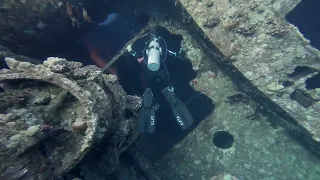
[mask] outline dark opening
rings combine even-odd
[[[127,109],[126,109],[124,113],[124,117],[125,119],[129,119],[133,117],[134,117],[134,113],[131,111]]]
[[[4,57],[0,57],[0,69],[7,68],[9,67],[7,66],[4,59],[6,58]]]
[[[286,19],[291,23],[298,27],[300,31],[305,37],[311,41],[311,45],[318,49],[320,49],[320,33],[319,35],[320,29],[320,13],[319,9],[320,5],[320,1],[318,0],[302,0],[293,10],[286,15]]]
[[[306,80],[305,85],[306,83],[306,89],[311,90],[311,89],[320,88],[320,74],[318,74]]]
[[[139,165],[136,165],[134,158],[126,151],[124,153],[123,152],[119,158],[120,163],[119,168],[115,171],[114,176],[115,176],[114,178],[115,180],[130,179],[145,179],[145,175],[143,172],[139,167]]]
[[[45,143],[40,143],[38,149],[40,153],[43,157],[47,157],[48,155],[47,150],[46,152],[46,148],[44,144]]]
[[[168,56],[165,62],[170,75],[170,79],[174,87],[176,96],[186,105],[194,120],[193,125],[186,130],[181,129],[173,115],[170,107],[165,98],[162,96],[161,91],[163,87],[157,85],[151,88],[153,92],[156,102],[159,103],[160,107],[156,114],[156,123],[155,132],[150,134],[141,134],[137,142],[137,147],[152,163],[162,158],[162,156],[168,152],[174,145],[180,141],[198,125],[203,120],[213,112],[214,106],[212,100],[200,92],[195,91],[190,85],[190,81],[196,77],[197,73],[193,69],[190,60],[186,59],[182,59],[172,56]],[[143,80],[144,73],[141,72],[145,71],[133,56],[129,55],[124,55],[117,61],[116,65],[121,85],[128,94],[135,95],[142,95],[145,89],[145,83]],[[182,37],[181,35],[174,35],[164,28],[160,27],[155,27],[157,34],[165,40],[170,51],[177,52],[180,48]],[[144,46],[146,42],[138,42]],[[138,46],[132,45],[133,50]]]
[[[232,147],[234,140],[234,138],[229,132],[225,131],[219,131],[215,133],[213,137],[213,142],[215,146],[221,149],[230,149],[228,148]]]
[[[231,105],[242,102],[246,102],[250,101],[250,98],[244,94],[234,94],[236,95],[229,96],[227,97],[228,101]]]
[[[288,87],[293,85],[294,83],[290,81],[285,81],[281,84],[285,87]]]
[[[313,69],[309,67],[305,66],[297,66],[291,74],[289,74],[289,77],[293,79],[293,80],[297,80],[310,74],[316,71],[316,70]]]
[[[53,84],[43,81],[27,79],[14,79],[12,80],[7,80],[1,81],[4,83],[12,89],[27,88],[31,88],[36,86],[43,87],[48,87],[46,86],[51,85]]]
[[[301,90],[295,90],[290,96],[290,98],[294,100],[304,107],[307,108],[313,105],[316,101],[310,97],[310,95],[305,92]]]

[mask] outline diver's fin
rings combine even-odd
[[[143,98],[143,103],[139,114],[138,125],[138,131],[141,133],[150,133],[154,132],[155,128],[155,111],[153,107],[152,106],[153,100],[153,96],[152,92],[150,88],[147,88],[144,93]]]
[[[178,123],[182,129],[186,129],[192,125],[193,121],[193,119],[189,111],[183,102],[180,101],[175,95],[173,91],[173,88],[169,89],[170,88],[166,88],[162,90],[162,92],[164,95],[164,96],[170,105],[173,113]]]
[[[149,109],[142,109],[141,113],[140,111],[139,120],[138,129],[139,133],[150,133],[154,132],[155,128],[155,113],[153,109],[151,108]]]

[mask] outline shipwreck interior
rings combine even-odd
[[[190,82],[197,76],[197,72],[193,70],[190,60],[182,57],[168,57],[166,60],[166,65],[173,85],[175,89],[175,93],[180,100],[185,103],[191,114],[194,119],[194,124],[187,130],[181,130],[172,114],[169,106],[160,92],[155,92],[155,96],[160,104],[160,108],[157,112],[156,121],[157,124],[155,133],[149,134],[141,134],[139,138],[136,142],[136,146],[152,163],[158,160],[189,133],[203,120],[207,118],[210,114],[214,112],[214,106],[213,101],[204,94],[195,90],[190,86]],[[114,57],[126,44],[130,39],[147,25],[149,19],[147,15],[135,16],[129,12],[119,13],[109,23],[108,18],[115,12],[111,12],[105,20],[107,24],[102,23],[95,27],[77,33],[61,45],[62,48],[51,55],[75,60],[87,65],[96,65],[102,67]],[[121,55],[112,68],[116,68],[120,84],[128,94],[142,96],[145,89],[140,75],[143,71],[142,67],[133,56],[128,53]],[[171,51],[179,51],[182,39],[182,35],[174,35],[164,28],[160,27],[159,33],[165,40],[168,47]],[[104,64],[98,64],[104,60]],[[98,56],[101,58],[96,58]]]
[[[194,119],[194,124],[187,130],[182,130],[179,126],[171,112],[171,109],[168,103],[160,92],[165,87],[162,84],[152,87],[154,96],[160,107],[156,114],[156,132],[151,134],[141,134],[137,142],[138,147],[152,163],[160,159],[163,155],[197,126],[197,125],[214,111],[214,105],[211,99],[204,94],[193,89],[190,85],[190,83],[197,75],[196,71],[193,70],[190,60],[180,57],[173,57],[168,56],[165,62],[165,64],[170,75],[171,82],[175,90],[175,93],[180,100],[186,105]],[[128,94],[137,94],[141,96],[145,90],[144,81],[140,74],[144,71],[139,63],[130,55],[126,54],[117,61],[116,66],[121,85]],[[174,52],[179,50],[182,39],[182,35],[174,35],[164,28],[158,26],[158,34],[163,38],[164,38],[169,49]],[[142,48],[144,48],[144,43],[142,43]],[[199,104],[203,105],[200,108]],[[158,143],[153,143],[155,141]]]
[[[69,29],[67,34],[63,40],[45,51],[40,53],[19,51],[23,55],[28,56],[34,59],[35,63],[41,63],[41,60],[47,57],[58,57],[65,58],[69,60],[81,62],[85,65],[95,65],[102,68],[125,47],[126,43],[144,28],[146,28],[149,19],[148,15],[136,15],[132,11],[120,10],[121,1],[109,1],[107,10],[109,12],[105,19],[101,19],[101,15],[92,13],[92,18],[99,19],[101,23],[94,25],[88,25],[84,28],[78,28],[69,23]],[[215,105],[212,100],[203,93],[199,91],[194,90],[190,83],[197,76],[197,72],[193,68],[190,60],[184,57],[173,57],[167,57],[165,63],[170,75],[171,82],[174,87],[176,96],[186,105],[194,119],[193,125],[187,130],[182,130],[176,121],[166,100],[161,96],[160,89],[155,94],[160,107],[156,115],[156,129],[155,133],[149,134],[141,134],[132,146],[142,153],[148,160],[153,163],[161,159],[171,148],[185,137],[196,128],[201,121],[205,120],[208,116],[214,112]],[[145,89],[144,83],[141,77],[142,67],[130,53],[123,53],[117,60],[111,68],[115,69],[121,85],[127,94],[142,96]],[[180,50],[183,36],[176,34],[172,34],[163,27],[159,27],[160,36],[165,40],[168,47],[171,51],[176,52]],[[232,146],[233,138],[229,133],[223,131],[222,134],[218,133],[215,135],[212,143],[220,148],[228,148]],[[125,152],[120,159],[123,164],[133,164],[129,154]],[[81,177],[79,169],[74,169],[71,173],[71,177]],[[129,119],[133,115],[130,111],[124,115]],[[44,148],[40,148],[42,153],[46,154]],[[13,83],[19,86],[20,80]],[[86,6],[88,11],[90,14],[90,7]],[[2,63],[2,68],[7,67]],[[128,168],[122,164],[121,167]],[[143,50],[145,43],[142,43]],[[152,87],[157,90],[158,87]]]
[[[93,103],[95,108],[114,107],[120,109],[111,115],[116,120],[122,120],[119,114],[123,113],[124,120],[112,127],[110,131],[117,130],[128,133],[128,138],[111,132],[108,138],[99,140],[100,144],[72,168],[65,168],[61,160],[58,165],[68,170],[60,175],[57,180],[130,180],[168,180],[199,179],[208,180],[237,179],[248,180],[269,177],[276,180],[277,174],[284,173],[290,180],[296,177],[289,172],[297,171],[299,179],[304,179],[313,173],[318,175],[320,171],[317,155],[319,145],[314,141],[307,142],[305,133],[277,106],[247,79],[215,45],[190,16],[184,17],[186,10],[180,7],[178,2],[157,1],[157,8],[153,7],[149,9],[151,1],[144,3],[126,0],[96,0],[88,2],[84,0],[83,4],[75,5],[89,23],[76,24],[73,18],[77,17],[68,10],[69,2],[66,4],[68,16],[68,30],[63,37],[50,45],[46,44],[43,49],[27,51],[9,43],[5,44],[15,54],[29,57],[26,61],[41,65],[47,57],[58,57],[81,63],[86,66],[92,65],[103,68],[113,63],[104,73],[117,76],[118,81],[125,93],[129,95],[142,97],[147,86],[145,62],[138,62],[138,58],[128,52],[129,45],[139,41],[140,32],[148,32],[156,28],[159,36],[164,39],[167,49],[174,53],[182,52],[178,55],[169,55],[161,65],[166,67],[176,96],[185,104],[194,120],[193,125],[186,130],[181,129],[168,103],[161,93],[164,86],[160,83],[151,87],[158,107],[155,116],[156,124],[154,133],[136,133],[127,123],[138,115],[134,110],[124,109],[118,104],[103,104],[104,97]],[[308,39],[315,48],[320,49],[320,15],[318,9],[320,2],[316,0],[304,0],[286,15],[286,20],[298,27],[301,33]],[[32,86],[47,88],[55,93],[53,97],[57,99],[63,96],[65,104],[60,108],[52,104],[54,110],[72,114],[66,117],[74,118],[73,108],[83,102],[80,97],[86,97],[85,93],[78,97],[74,94],[56,91],[57,86],[50,84],[51,78],[47,78],[48,83],[18,80],[9,81],[10,88],[17,88],[27,89]],[[320,76],[318,67],[299,65],[287,76],[288,80],[280,83],[282,88],[291,88],[299,79],[309,76],[305,81],[305,90],[316,91],[320,86]],[[67,139],[74,136],[64,132],[62,128],[58,138],[52,140],[52,144],[38,145],[39,153],[48,159],[54,152],[49,150],[53,146],[59,146],[64,155],[69,153],[66,147],[59,139]],[[318,101],[304,90],[294,89],[287,96],[305,108],[313,107]],[[79,79],[80,84],[95,96],[103,90],[111,94],[120,89],[109,91]],[[81,137],[77,135],[70,147],[86,151],[86,147],[78,147]],[[141,41],[132,49],[137,52],[143,51],[146,47],[145,41]],[[5,55],[0,53],[0,69],[8,67],[4,60]],[[41,165],[39,172],[44,172],[55,165]],[[50,131],[51,126],[41,126],[41,131]],[[41,107],[50,104],[43,96]],[[0,83],[0,96],[7,87]],[[15,97],[14,92],[9,95],[19,101],[20,94]],[[102,153],[109,151],[117,156],[109,156]],[[112,77],[107,81],[115,87]],[[0,109],[0,114],[11,114],[8,112]],[[115,141],[118,137],[125,139],[119,143]],[[123,153],[113,150],[124,148]],[[27,173],[16,178],[31,176]],[[177,12],[182,13],[181,17],[174,16]],[[107,100],[116,101],[117,97],[113,97]],[[96,111],[110,118],[105,112]],[[216,6],[208,2],[207,7]],[[48,115],[49,120],[56,118]],[[30,90],[39,91],[38,87]],[[309,148],[312,143],[316,148]],[[38,111],[47,111],[39,108]],[[168,7],[174,9],[169,11]]]

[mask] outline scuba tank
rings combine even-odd
[[[167,47],[166,43],[164,39],[160,37],[157,37],[155,34],[151,33],[151,37],[149,42],[147,43],[147,47],[145,50],[146,54],[145,58],[147,65],[148,69],[151,71],[157,71],[160,69],[161,63],[165,61],[167,54]]]
[[[162,52],[162,48],[160,46],[159,39],[155,37],[153,38],[152,38],[150,42],[146,51],[147,57],[148,55],[147,62],[147,66],[150,71],[158,71],[160,67],[161,60],[160,59]]]

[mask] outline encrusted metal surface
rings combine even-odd
[[[298,28],[288,23],[285,19],[285,15],[291,10],[300,2],[299,0],[291,1],[263,1],[257,0],[243,1],[239,0],[235,1],[221,0],[216,1],[204,0],[200,2],[195,0],[190,1],[184,0],[179,0],[182,6],[201,29],[201,30],[226,58],[221,58],[217,60],[227,65],[231,63],[237,71],[241,73],[270,100],[280,107],[282,111],[291,117],[297,123],[311,134],[312,138],[316,141],[320,142],[320,124],[318,120],[320,116],[319,88],[306,88],[308,79],[315,78],[319,72],[320,62],[320,52],[316,49],[309,45],[309,41],[299,32]],[[208,27],[204,24],[209,19],[218,19],[218,21],[213,27]],[[300,73],[296,68],[303,67],[309,70],[307,73]]]
[[[53,179],[75,167],[92,148],[98,148],[97,144],[109,142],[110,146],[100,153],[114,158],[105,161],[107,169],[117,169],[113,162],[118,162],[119,155],[133,142],[137,134],[135,130],[135,116],[125,119],[124,111],[130,111],[134,114],[141,105],[140,97],[127,96],[119,84],[115,76],[102,74],[100,69],[95,66],[84,66],[80,63],[58,58],[49,58],[41,64],[36,65],[7,57],[6,62],[10,69],[1,69],[0,75],[1,88],[5,90],[1,95],[1,146],[0,158],[2,162],[0,169],[0,177],[6,179]],[[88,161],[86,166],[91,166]],[[97,158],[101,156],[94,154]]]

